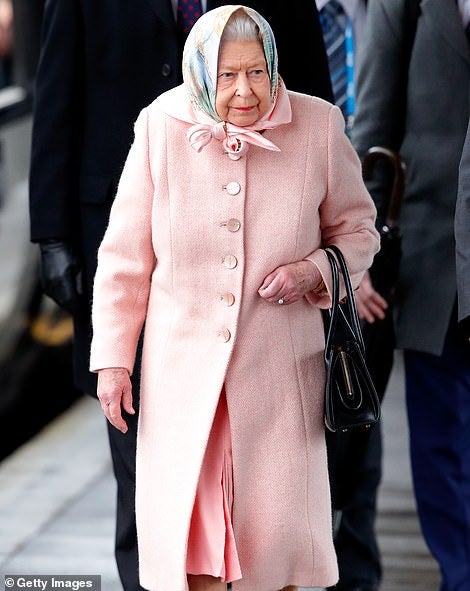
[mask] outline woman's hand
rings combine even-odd
[[[127,425],[122,416],[121,407],[129,414],[135,414],[132,404],[132,389],[128,371],[124,368],[107,368],[98,371],[98,382],[97,393],[103,412],[112,425],[124,433],[126,433],[128,429]]]
[[[305,294],[319,286],[322,280],[320,272],[316,266],[311,262],[307,260],[300,261],[283,265],[277,268],[265,278],[258,292],[261,297],[272,303],[278,303],[281,299],[283,304],[291,304],[296,302],[302,298]]]
[[[386,300],[374,289],[368,272],[366,272],[357,290],[354,292],[357,310],[360,318],[367,321],[368,323],[372,323],[376,320],[385,318],[385,312],[388,307]]]

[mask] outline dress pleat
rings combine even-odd
[[[233,581],[242,578],[231,518],[233,502],[233,473],[231,435],[225,392],[222,390],[208,442],[199,479],[189,532],[186,568],[188,574],[197,575],[204,574],[219,578],[225,582]]]

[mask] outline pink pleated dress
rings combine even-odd
[[[242,578],[232,525],[233,486],[232,465],[232,451],[229,419],[224,389],[222,390],[208,442],[198,484],[189,533],[186,569],[188,574],[197,575],[203,574],[219,578],[225,583]]]

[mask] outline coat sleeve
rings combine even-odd
[[[367,150],[374,146],[380,146],[400,152],[405,131],[408,66],[411,40],[406,37],[410,35],[409,13],[406,9],[406,0],[376,0],[369,3],[361,59],[358,70],[356,113],[351,139],[362,161]],[[374,178],[366,183],[378,211],[379,222],[385,218],[388,197],[393,179],[391,170],[384,161],[379,161],[374,170]]]
[[[50,238],[70,240],[75,233],[78,192],[78,154],[82,113],[80,105],[84,53],[80,11],[77,0],[50,0],[46,2],[43,20],[41,49],[34,90],[33,123],[30,172],[29,179],[31,240],[35,242]]]
[[[93,291],[92,314],[93,335],[91,349],[90,372],[109,367],[124,367],[132,374],[138,340],[145,320],[152,273],[156,263],[152,243],[152,207],[154,186],[150,170],[148,120],[148,112],[145,108],[140,114],[135,124],[135,136],[120,179],[116,197],[112,207],[108,226],[98,252],[98,259]],[[164,154],[157,154],[159,160],[164,160]],[[165,145],[162,136],[159,143]]]
[[[458,316],[460,321],[470,316],[470,234],[469,230],[470,226],[470,120],[460,163],[459,178],[459,185],[455,215],[456,262],[457,283],[458,293]]]
[[[339,108],[332,106],[329,111],[328,124],[327,167],[327,190],[326,195],[320,207],[320,218],[322,242],[323,248],[333,243],[341,249],[347,264],[353,287],[357,287],[365,271],[370,267],[374,256],[379,249],[380,243],[379,235],[375,227],[376,209],[363,181],[361,165],[356,152],[344,131],[344,119]],[[329,262],[322,248],[305,257],[317,266],[322,276],[328,293],[317,295],[312,292],[307,295],[307,300],[323,309],[331,306],[331,276]]]

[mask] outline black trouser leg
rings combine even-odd
[[[144,591],[139,583],[138,564],[138,552],[135,516],[135,482],[136,460],[137,429],[139,410],[140,388],[140,367],[142,343],[141,337],[137,351],[134,372],[131,378],[135,415],[129,415],[123,411],[123,415],[128,426],[128,431],[124,434],[114,427],[107,421],[108,432],[113,466],[117,487],[116,529],[115,540],[115,554],[117,566],[124,591]]]
[[[126,434],[121,433],[107,421],[108,430],[113,466],[117,487],[116,531],[115,536],[115,554],[117,566],[124,591],[143,591],[139,584],[138,571],[138,555],[135,516],[135,461],[137,422],[137,411],[135,416],[126,415],[125,419],[128,425],[128,430]],[[134,400],[134,409],[138,406]]]
[[[372,427],[370,434],[357,433],[368,437],[361,460],[353,496],[345,505],[342,510],[340,524],[334,540],[338,559],[340,576],[337,588],[338,591],[352,589],[358,586],[365,589],[378,589],[382,576],[381,559],[375,532],[375,527],[377,492],[381,477],[381,436],[380,423]]]

